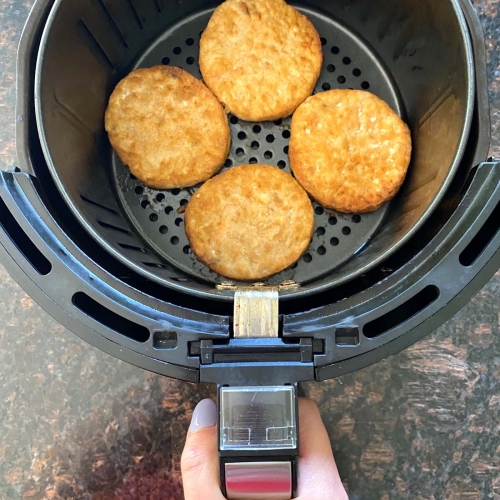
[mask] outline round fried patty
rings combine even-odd
[[[202,35],[200,45],[200,68],[204,81],[228,110],[243,120],[254,121],[274,120],[290,115],[311,93],[319,76],[323,58],[319,35],[310,20],[282,0],[226,0],[215,11]]]
[[[226,115],[221,105],[209,89],[200,81],[179,67],[157,66],[147,69],[138,69],[127,76],[118,84],[111,96],[105,117],[105,125],[111,144],[124,164],[128,165],[132,173],[145,184],[154,188],[165,189],[188,187],[207,180],[221,168],[228,155],[230,143],[230,133]]]
[[[264,165],[252,164],[232,168],[208,181],[194,194],[185,211],[185,228],[192,250],[199,260],[220,275],[237,280],[260,280],[285,269],[297,261],[306,250],[312,237],[314,224],[314,215],[311,202],[306,193],[292,177],[278,168]]]
[[[297,109],[292,119],[289,152],[291,168],[297,180],[311,196],[324,206],[345,213],[361,213],[373,211],[395,196],[404,181],[411,158],[411,135],[408,127],[387,103],[369,92],[349,90],[331,90],[310,97]]]

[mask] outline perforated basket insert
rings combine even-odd
[[[90,233],[110,252],[133,269],[167,286],[188,289],[194,293],[221,298],[212,285],[223,280],[198,262],[190,250],[183,228],[183,208],[196,188],[166,191],[152,190],[140,184],[118,160],[112,152],[103,129],[103,117],[108,97],[117,81],[135,67],[169,64],[181,67],[201,78],[197,64],[199,38],[212,12],[210,5],[202,2],[169,4],[158,1],[110,0],[77,3],[60,0],[56,3],[44,35],[44,45],[37,69],[37,86],[40,96],[37,114],[40,130],[45,139],[44,148],[51,172],[68,203]],[[311,2],[297,6],[315,23],[323,44],[324,64],[315,92],[336,88],[368,89],[385,100],[410,123],[414,141],[414,158],[405,187],[395,201],[372,214],[348,216],[328,211],[315,204],[316,222],[314,237],[307,252],[296,265],[268,280],[271,285],[291,278],[305,286],[294,294],[320,290],[344,282],[365,272],[407,240],[430,213],[448,184],[461,157],[468,133],[471,115],[470,97],[473,82],[468,41],[463,35],[463,22],[454,2],[381,1],[375,10],[369,2],[351,1],[327,5]],[[253,123],[242,122],[230,116],[232,146],[225,169],[246,163],[267,163],[288,170],[289,118],[279,122]],[[68,33],[68,26],[74,26],[62,44],[60,38]]]

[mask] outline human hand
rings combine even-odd
[[[329,438],[321,418],[318,408],[314,402],[306,398],[299,398],[299,422],[300,436],[298,494],[298,500],[347,500],[348,498],[338,473],[331,448]],[[217,442],[217,407],[213,401],[206,399],[199,403],[195,409],[182,456],[181,463],[185,500],[224,500],[219,484],[219,468]]]

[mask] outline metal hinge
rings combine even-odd
[[[242,287],[229,283],[223,283],[216,286],[220,289],[229,290],[235,290],[234,303],[233,326],[234,338],[275,338],[279,336],[279,314],[278,310],[279,302],[279,291],[298,287],[299,285],[292,281],[286,281],[278,286],[266,286],[262,283],[256,283],[251,286]]]

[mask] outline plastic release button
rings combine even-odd
[[[242,462],[238,463],[225,463],[226,496],[230,500],[290,500],[292,496],[292,474],[290,462]]]

